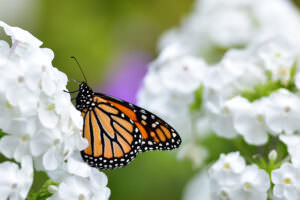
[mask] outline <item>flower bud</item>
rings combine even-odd
[[[275,161],[277,158],[277,154],[276,149],[275,151],[274,149],[270,151],[268,155],[268,159],[271,161]]]

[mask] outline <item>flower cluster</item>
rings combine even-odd
[[[214,134],[229,141],[227,145],[232,145],[231,151],[240,151],[248,163],[237,152],[222,156],[210,169],[209,178],[214,186],[210,188],[212,199],[265,199],[269,198],[280,199],[295,199],[300,193],[298,182],[300,158],[297,154],[300,143],[299,135],[300,129],[299,120],[300,106],[300,72],[299,68],[300,42],[300,16],[296,9],[290,1],[284,0],[241,1],[203,0],[197,2],[194,11],[185,20],[181,26],[166,33],[162,38],[159,45],[160,53],[159,57],[151,63],[138,98],[140,104],[171,122],[183,138],[184,144],[179,153],[180,158],[186,157],[192,159],[194,163],[200,165],[205,163],[204,159],[214,153],[206,151],[199,143],[205,143],[205,139]]]
[[[292,92],[299,90],[297,84],[300,75],[297,70],[298,57],[293,53],[283,50],[282,40],[272,40],[259,45],[252,46],[243,50],[229,50],[217,67],[209,68],[208,73],[204,82],[204,90],[203,95],[204,103],[203,107],[208,113],[211,123],[212,129],[219,135],[228,138],[236,137],[240,133],[248,144],[261,145],[266,143],[268,139],[268,132],[272,135],[277,135],[281,133],[291,134],[300,128],[297,123],[300,99],[298,95]]]
[[[287,0],[243,0],[245,1],[231,0],[226,1],[218,0],[198,0],[192,13],[186,17],[184,21],[180,27],[172,29],[164,34],[159,44],[159,49],[162,50],[171,46],[177,46],[183,52],[187,52],[191,55],[199,56],[206,59],[209,63],[218,61],[222,56],[225,51],[231,48],[244,48],[250,43],[257,41],[264,41],[275,36],[288,38],[289,42],[293,43],[298,47],[300,43],[299,36],[300,21],[299,23],[297,9],[293,6],[291,2]]]
[[[217,162],[210,168],[209,173],[211,181],[214,187],[210,188],[212,189],[213,199],[229,199],[233,200],[248,199],[252,199],[263,200],[267,199],[267,192],[270,186],[270,182],[268,174],[264,170],[260,169],[254,164],[247,166],[244,158],[240,156],[238,152],[234,152],[227,155],[222,154]]]
[[[0,141],[0,152],[7,157],[23,163],[23,159],[26,158],[26,163],[33,162],[35,169],[44,171],[50,176],[64,171],[67,162],[69,166],[74,156],[86,147],[87,141],[82,138],[80,132],[83,123],[79,112],[74,107],[71,102],[69,94],[64,92],[68,81],[67,76],[52,65],[54,54],[50,49],[40,47],[43,43],[28,32],[17,27],[12,27],[0,21],[0,26],[11,39],[11,46],[5,40],[0,40],[0,128],[5,134]],[[61,175],[64,179],[54,181],[62,182],[59,186],[58,193],[62,191],[65,195],[76,196],[74,192],[65,193],[66,189],[63,185],[69,182],[75,184],[79,187],[84,184],[89,195],[94,195],[99,198],[100,192],[107,200],[109,192],[103,192],[106,188],[106,177],[102,173],[93,171],[83,177],[78,170],[69,176],[62,176],[66,172]],[[21,184],[17,182],[12,185],[11,190],[7,195],[14,195],[15,190],[19,190],[21,195],[19,199],[25,199],[33,178],[33,167],[23,166],[20,173],[14,163],[3,163],[1,167],[6,168],[11,165],[13,169],[10,174],[1,176],[6,177],[0,184],[0,188],[14,180],[13,176],[28,177],[26,184],[22,184],[23,178],[19,180]],[[92,184],[97,186],[101,186],[98,191],[93,190],[88,184]],[[71,168],[79,167],[73,164]],[[30,173],[30,176],[25,176],[26,173]],[[60,199],[67,199],[64,196]],[[84,193],[78,195],[84,195]]]

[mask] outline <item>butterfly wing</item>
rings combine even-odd
[[[160,118],[154,114],[146,110],[134,105],[122,100],[102,94],[97,94],[107,101],[113,106],[123,113],[133,121],[135,125],[138,129],[142,137],[142,141],[140,151],[163,150],[171,150],[179,147],[181,143],[181,139],[178,133],[168,124]]]
[[[81,152],[83,159],[93,167],[104,169],[111,169],[125,166],[132,160],[135,158],[141,147],[142,138],[138,128],[132,120],[120,110],[104,99],[96,95],[89,110],[85,110],[82,114],[84,118],[83,137],[87,139],[89,143],[89,146]]]

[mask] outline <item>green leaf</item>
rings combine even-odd
[[[0,138],[1,138],[7,134],[5,133],[4,133],[0,128]]]
[[[280,81],[275,81],[269,80],[264,84],[260,83],[253,87],[253,89],[245,90],[241,92],[241,96],[247,99],[251,102],[252,102],[263,97],[269,96],[271,93],[283,87]]]
[[[201,109],[202,105],[203,97],[203,93],[204,87],[202,84],[194,93],[194,103],[190,105],[190,111],[196,111]]]
[[[290,71],[290,74],[291,80],[294,80],[295,75],[297,71],[297,62],[296,60],[292,67]]]
[[[269,96],[271,93],[281,88],[284,88],[292,92],[295,92],[296,90],[296,86],[294,80],[295,75],[297,71],[297,62],[295,62],[291,68],[290,71],[290,80],[285,84],[283,84],[280,80],[276,81],[273,81],[272,78],[272,73],[269,71],[266,72],[267,80],[267,82],[263,84],[264,83],[260,83],[254,86],[253,89],[251,89],[245,90],[241,92],[241,96],[248,99],[251,103],[252,102],[263,97]]]
[[[54,180],[48,179],[43,185],[38,192],[35,192],[31,191],[27,198],[27,200],[45,200],[53,195],[52,194],[52,192],[51,194],[48,190],[49,186],[53,185],[55,186],[59,185],[56,183],[52,181]]]

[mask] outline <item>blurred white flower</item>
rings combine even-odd
[[[237,136],[239,134],[238,133],[234,128],[233,123],[235,111],[237,109],[242,109],[243,105],[244,104],[238,100],[240,99],[235,98],[231,100],[222,105],[217,114],[216,112],[214,116],[215,120],[213,122],[213,129],[216,133],[218,135],[227,138],[232,138]]]
[[[208,111],[213,113],[220,112],[221,107],[223,107],[226,101],[237,95],[239,93],[244,90],[250,89],[259,83],[264,83],[266,79],[265,73],[263,69],[252,60],[256,60],[254,56],[250,56],[248,50],[238,51],[233,50],[228,52],[220,63],[214,66],[207,69],[206,75],[203,81],[204,88],[203,97],[204,101],[204,105]],[[246,57],[241,60],[241,59],[242,56]]]
[[[284,85],[288,85],[287,84],[290,79],[290,73],[291,69],[296,62],[296,58],[297,53],[296,49],[289,45],[284,39],[285,38],[279,38],[281,39],[272,40],[272,42],[269,42],[262,46],[263,47],[258,50],[258,55],[261,57],[263,65],[266,69],[272,72],[272,79],[275,80],[280,80]]]
[[[300,89],[300,72],[298,72],[295,74],[294,81],[296,86],[299,91]],[[297,65],[297,68],[299,68],[299,65]]]
[[[208,152],[206,149],[206,148],[200,146],[192,142],[182,145],[179,151],[177,156],[179,160],[182,160],[188,158],[192,161],[194,169],[199,167],[202,166],[205,160],[208,156]]]
[[[234,127],[244,138],[247,143],[257,145],[261,145],[266,143],[268,139],[268,129],[265,123],[265,116],[264,112],[265,100],[263,99],[251,103],[245,99],[240,97],[234,97],[239,100],[242,105],[238,107],[241,109],[235,110],[234,117]]]
[[[235,185],[238,181],[240,177],[240,175],[244,170],[246,166],[246,163],[244,159],[240,154],[239,152],[235,152],[224,155],[226,154],[221,154],[221,155],[217,162],[213,164],[209,171],[210,178],[211,178],[215,180],[222,186],[231,186]]]
[[[266,123],[267,125],[273,132],[278,134],[284,132],[288,134],[291,134],[298,130],[300,130],[300,126],[299,122],[300,118],[299,111],[300,113],[300,98],[296,95],[290,92],[285,89],[281,89],[278,91],[274,92],[270,95],[268,103],[265,104],[265,109]]]
[[[170,52],[166,50],[159,58],[150,65],[150,68],[144,80],[144,86],[138,95],[138,104],[157,114],[163,118],[168,120],[168,122],[181,132],[185,133],[189,133],[191,129],[189,109],[189,105],[194,101],[194,93],[200,86],[202,80],[205,75],[206,64],[201,59],[197,59],[193,57],[180,55],[181,56],[174,56],[171,51],[169,57],[166,53]]]
[[[251,165],[246,167],[241,176],[239,184],[233,189],[232,190],[231,196],[233,200],[249,199],[262,200],[266,200],[267,198],[267,192],[270,186],[270,180],[268,175],[266,171],[260,169],[255,165]]]
[[[298,135],[280,135],[280,140],[284,142],[287,146],[287,149],[292,161],[293,165],[300,169],[300,153],[299,155],[300,147],[300,136]]]
[[[274,183],[274,187],[273,191],[274,197],[279,198],[291,200],[296,199],[298,199],[300,195],[300,170],[291,164],[289,163],[283,163],[280,168],[272,171],[272,182]]]
[[[210,190],[213,198],[211,199],[229,199],[233,200],[250,199],[267,200],[267,192],[270,186],[270,180],[268,174],[264,170],[260,169],[255,165],[246,166],[244,158],[239,155],[239,152],[234,152],[226,155],[222,154],[218,161],[210,168],[209,172],[211,184]]]
[[[289,42],[297,46],[300,44],[299,35],[300,29],[299,14],[294,6],[287,0],[279,0],[275,1],[269,0],[251,0],[241,1],[231,0],[227,1],[217,0],[198,0],[193,11],[183,22],[181,26],[165,33],[161,39],[159,46],[161,50],[171,45],[177,45],[194,55],[203,57],[207,60],[217,61],[215,57],[221,56],[224,51],[236,47],[243,48],[256,41],[265,41],[275,37],[280,37],[287,38]]]
[[[0,177],[1,175],[0,184],[0,199],[3,200],[8,200],[6,199],[15,200],[25,200],[32,184],[33,180],[33,170],[32,161],[30,157],[24,157],[22,160],[21,165],[21,170],[16,163],[5,161],[7,162],[0,163]]]
[[[211,200],[211,191],[210,181],[209,177],[207,173],[207,169],[204,169],[198,174],[188,183],[184,192],[183,199],[184,200]]]

